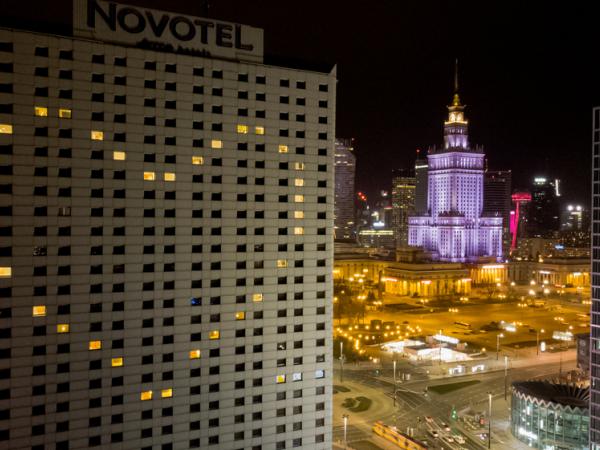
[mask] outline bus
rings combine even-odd
[[[467,329],[471,329],[471,324],[465,322],[455,321],[454,324],[459,327]]]
[[[400,432],[394,427],[387,426],[382,421],[377,421],[373,427],[373,432],[376,434],[393,443],[401,449],[406,450],[427,450],[428,446],[424,443],[417,440],[405,434]]]

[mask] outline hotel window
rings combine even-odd
[[[253,302],[262,302],[263,300],[263,294],[261,293],[255,293],[252,298]]]
[[[102,131],[94,130],[92,130],[91,133],[91,139],[94,140],[100,140],[100,141],[104,140],[104,136]]]
[[[123,366],[123,358],[121,357],[111,358],[111,366],[114,367],[119,367]]]
[[[201,356],[201,351],[198,349],[194,349],[189,352],[189,359],[199,359]]]
[[[192,156],[192,164],[195,165],[203,165],[204,163],[204,158],[201,156]]]
[[[237,133],[242,134],[247,134],[248,132],[248,126],[246,125],[238,124],[237,127]]]
[[[175,173],[166,172],[165,174],[164,172],[164,181],[174,181],[176,180],[176,176]]]
[[[300,162],[296,162],[294,165],[295,170],[304,170],[305,168],[305,167],[304,163]]]
[[[236,312],[235,315],[235,319],[238,320],[245,320],[245,312],[241,311],[242,312]]]
[[[60,108],[58,114],[60,118],[70,119],[72,117],[72,113],[71,109],[61,108]]]
[[[153,172],[144,172],[143,176],[145,181],[154,181],[155,179],[155,173]]]
[[[299,203],[305,202],[304,201],[304,196],[299,194],[295,194],[297,195],[294,195],[294,202]]]
[[[255,129],[255,134],[260,135],[264,135],[265,133],[265,128],[261,126],[256,126]]]
[[[279,153],[288,153],[288,146],[286,145],[279,145],[278,149]]]
[[[220,149],[223,147],[223,142],[220,140],[212,140],[211,143],[211,148]]]
[[[140,400],[144,401],[153,399],[152,398],[152,392],[150,389],[149,391],[145,391],[141,392],[140,396]]]
[[[296,178],[294,183],[295,185],[295,186],[299,187],[304,186],[304,179]]]
[[[172,388],[167,388],[169,389],[165,389],[161,390],[161,397],[164,398],[170,398],[173,396],[173,392]]]
[[[280,268],[286,268],[288,265],[287,260],[285,260],[279,259],[281,260],[277,260],[277,267]]]
[[[302,373],[293,373],[292,376],[292,381],[301,381],[302,379]]]
[[[57,333],[68,333],[70,328],[69,325],[70,324],[57,324]]]
[[[304,228],[302,227],[294,227],[294,234],[297,235],[303,235],[304,233]]]
[[[220,338],[220,331],[218,330],[211,330],[209,333],[209,339],[214,340],[216,340]]]
[[[37,305],[39,306],[33,306],[33,317],[42,317],[46,316],[46,306],[42,305]]]
[[[0,134],[11,134],[13,133],[13,129],[12,125],[8,124],[0,124]]]
[[[304,211],[294,211],[294,218],[297,219],[303,219],[304,217]]]
[[[100,350],[102,347],[102,342],[98,340],[99,341],[90,341],[88,347],[89,350]]]
[[[276,383],[278,384],[285,383],[286,379],[286,375],[284,374],[280,375],[277,375],[276,379]]]
[[[48,115],[48,108],[44,107],[35,106],[34,109],[35,116],[43,117],[47,117]]]
[[[125,160],[126,158],[126,153],[122,151],[114,151],[113,154],[113,159],[116,160]]]
[[[12,268],[10,267],[0,267],[0,278],[10,278],[12,275]]]

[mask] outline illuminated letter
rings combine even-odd
[[[95,0],[88,0],[87,17],[87,25],[91,28],[95,28],[95,13],[97,12],[104,20],[104,21],[112,31],[116,31],[116,4],[112,3],[109,4],[109,10],[108,14],[104,11],[100,7]]]
[[[148,11],[146,11],[146,16],[153,32],[156,37],[161,37],[169,21],[169,17],[165,14],[162,15],[158,24],[156,23],[153,15]]]
[[[178,16],[171,20],[169,26],[171,32],[176,39],[183,41],[187,41],[191,40],[195,37],[196,31],[194,24],[186,18],[181,16]],[[180,23],[184,23],[188,28],[187,33],[181,34],[177,29],[177,25]]]
[[[143,32],[146,24],[144,16],[140,12],[133,8],[127,7],[121,9],[118,13],[118,20],[121,27],[126,31],[133,34],[137,34]],[[128,15],[133,15],[137,20],[137,24],[133,25],[128,25],[126,19]]]
[[[232,37],[231,33],[232,29],[231,25],[217,23],[216,30],[216,45],[223,47],[232,47],[232,43],[230,41]]]
[[[195,24],[200,26],[200,35],[201,41],[204,45],[208,43],[208,28],[210,27],[214,27],[214,23],[197,19],[194,22]]]

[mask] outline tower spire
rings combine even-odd
[[[452,104],[452,106],[461,106],[460,100],[458,92],[459,87],[458,80],[458,58],[456,58],[455,61],[455,65],[454,86],[454,94]]]

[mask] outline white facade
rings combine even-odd
[[[89,448],[160,449],[216,448],[229,449],[331,448],[331,317],[333,238],[333,148],[335,132],[335,73],[322,73],[149,50],[105,42],[0,29],[0,412],[0,448],[77,449]]]
[[[444,126],[444,148],[428,153],[428,192],[427,215],[409,217],[409,245],[422,247],[433,254],[435,258],[446,261],[459,262],[473,261],[482,256],[502,258],[502,217],[482,217],[484,184],[484,153],[479,149],[471,149],[468,140],[468,122],[464,116],[464,108],[461,104],[457,94],[455,94],[452,106],[449,106],[449,117]]]

